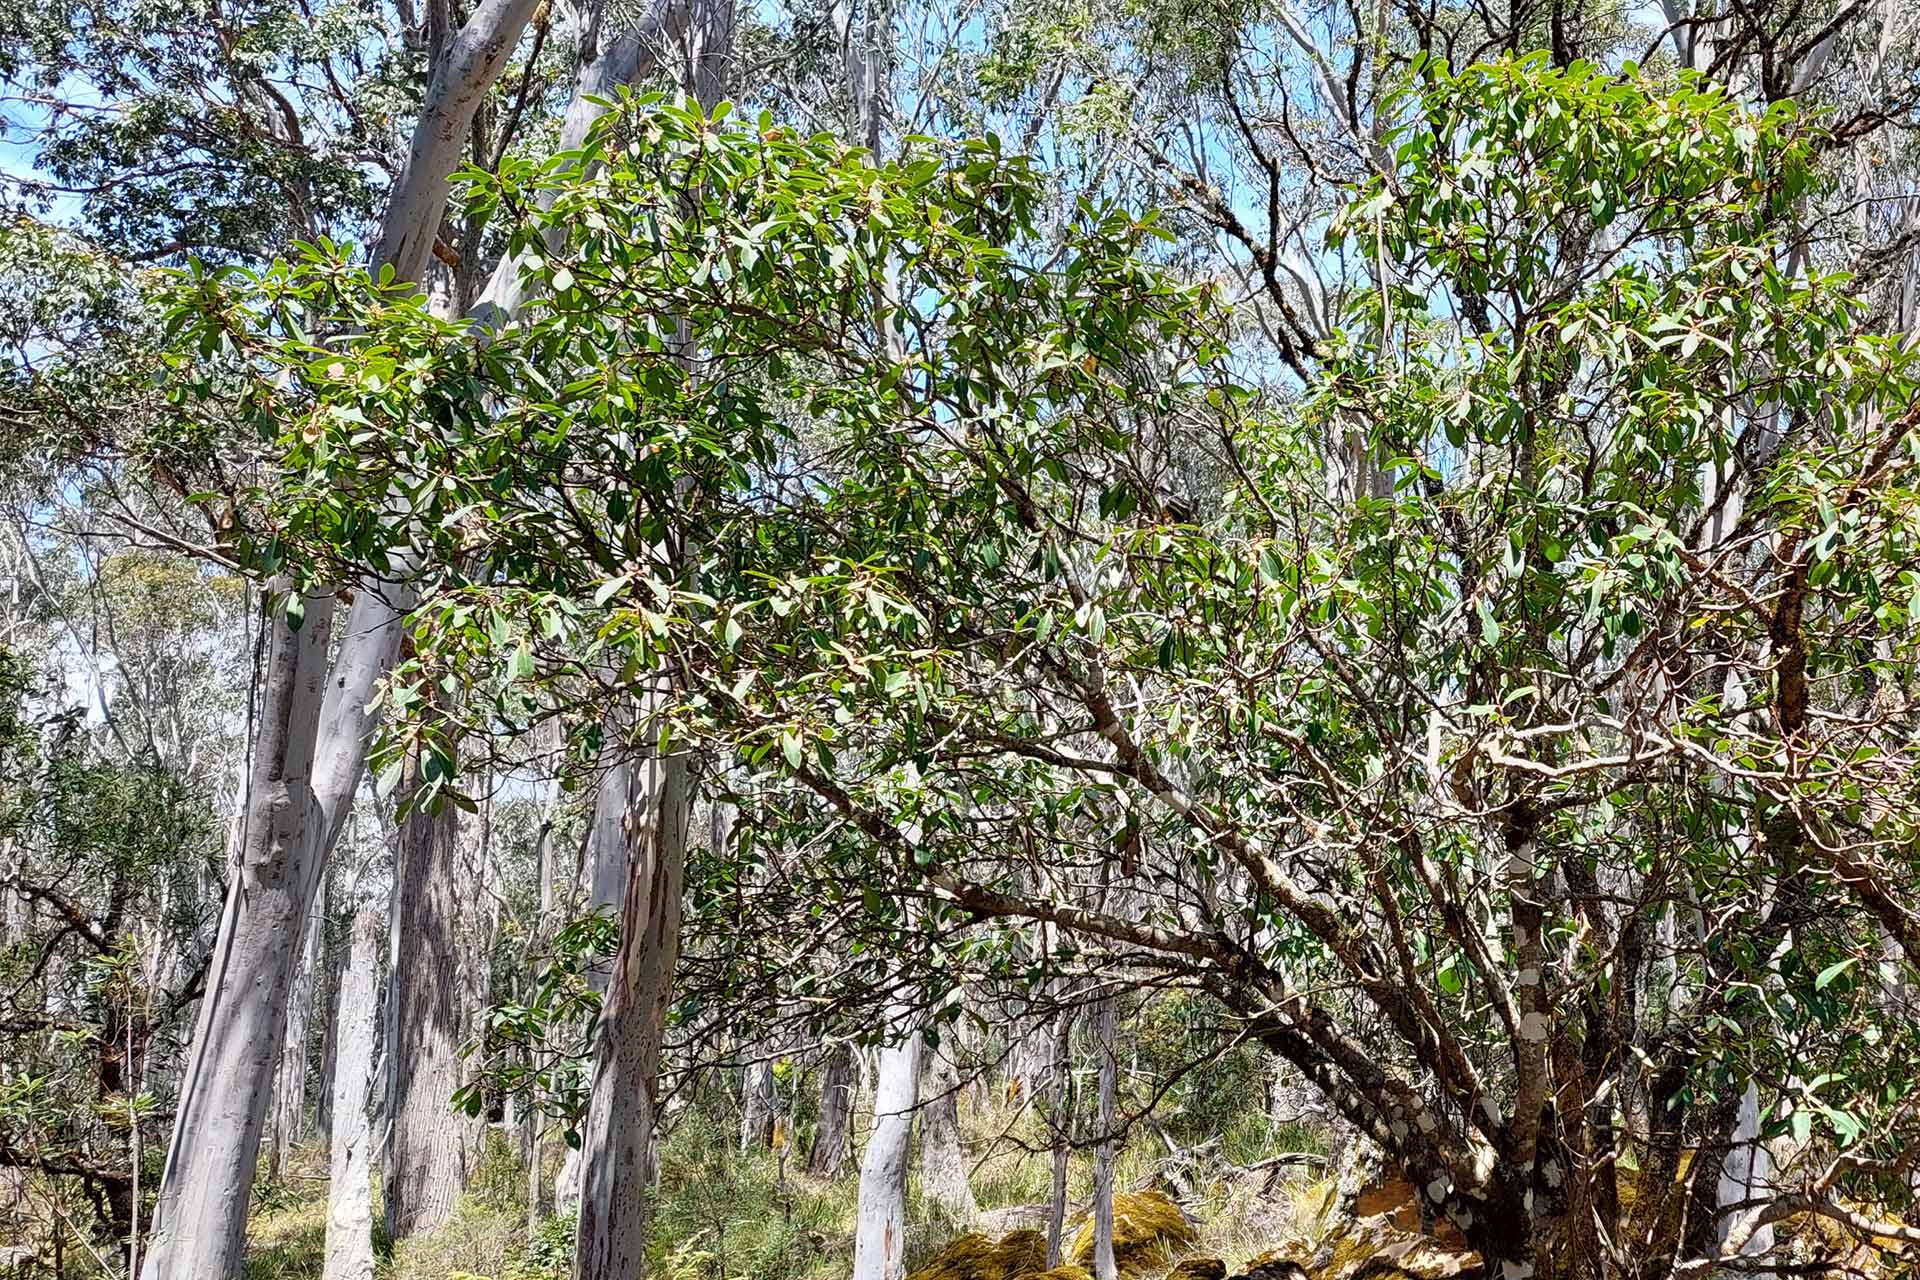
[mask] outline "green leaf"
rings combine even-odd
[[[1856,962],[1856,958],[1850,957],[1833,964],[1823,970],[1817,975],[1814,986],[1816,990],[1823,990],[1854,966]]]

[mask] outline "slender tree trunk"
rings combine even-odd
[[[769,1046],[764,1042],[756,1042],[749,1047],[748,1060],[743,1068],[741,1144],[742,1152],[769,1149],[772,1145],[778,1106],[778,1097]]]
[[[1052,1175],[1047,1230],[1047,1265],[1050,1270],[1063,1262],[1063,1238],[1066,1213],[1068,1176],[1073,1124],[1071,1050],[1071,1032],[1074,1016],[1070,1009],[1057,1015],[1051,1038],[1051,1079],[1049,1083],[1048,1119],[1052,1137]]]
[[[1113,1208],[1118,1069],[1116,1036],[1117,1026],[1117,998],[1107,994],[1096,1005],[1095,1026],[1099,1053],[1098,1120],[1100,1137],[1095,1149],[1093,1198],[1094,1232],[1094,1280],[1119,1280],[1113,1245]]]
[[[934,1214],[952,1229],[971,1229],[980,1214],[968,1181],[968,1165],[959,1139],[957,1106],[960,1077],[949,1046],[925,1049],[925,1100],[920,1109],[921,1141],[921,1190]]]
[[[680,904],[689,801],[685,759],[652,757],[635,762],[636,795],[627,818],[632,841],[618,948],[605,1001],[587,1118],[582,1136],[575,1280],[634,1280],[644,1274],[649,1198],[654,1169],[654,1128],[658,1109],[657,1076],[679,938]]]
[[[286,1007],[330,821],[313,788],[316,740],[322,721],[333,597],[318,593],[305,599],[303,623],[297,632],[276,621],[263,684],[263,703],[245,825],[181,1094],[143,1273],[150,1280],[225,1280],[240,1273],[246,1215],[285,1026]]]
[[[880,1053],[875,1092],[874,1121],[862,1161],[856,1213],[855,1249],[852,1280],[900,1280],[904,1273],[906,1203],[913,1115],[916,1106],[920,1068],[921,1037],[916,1026],[908,1031],[901,1043],[886,1048]]]
[[[579,879],[588,912],[620,912],[632,858],[626,828],[627,816],[632,803],[633,767],[622,750],[609,749],[610,762],[605,765],[597,787],[583,851]],[[576,1215],[579,1207],[582,1148],[570,1146],[564,1155],[553,1192],[556,1212]],[[612,966],[596,965],[587,975],[591,987],[605,998]]]
[[[386,1233],[394,1242],[437,1228],[453,1214],[483,1132],[483,1124],[454,1108],[452,1100],[465,1081],[461,1047],[468,1025],[468,936],[478,925],[471,917],[477,895],[469,846],[479,838],[478,821],[449,802],[436,813],[415,810],[402,824],[395,862],[392,915],[394,970],[388,977],[393,1039],[389,1056],[387,1149],[383,1164]]]
[[[335,1022],[338,1051],[333,1086],[333,1120],[331,1171],[323,1280],[372,1280],[374,1273],[369,1165],[372,1142],[367,1106],[371,1084],[380,930],[372,910],[363,908],[355,915],[346,967],[340,985]]]
[[[322,1042],[319,1077],[314,1090],[315,1095],[316,1135],[319,1140],[330,1143],[332,1135],[332,1098],[338,1058],[338,1018],[324,1017],[324,1011],[335,1009],[338,1004],[344,967],[341,940],[333,926],[330,912],[323,911],[317,923],[321,930],[320,953],[315,1008],[323,1012]],[[336,891],[330,882],[322,890],[329,902],[334,899]]]
[[[838,1174],[850,1146],[850,1125],[854,1088],[852,1051],[845,1045],[835,1045],[828,1053],[823,1069],[817,1123],[807,1160],[808,1170],[818,1176],[831,1178]]]
[[[285,1037],[280,1057],[272,1142],[269,1158],[270,1176],[277,1179],[284,1175],[287,1157],[303,1135],[309,1072],[310,1031],[316,992],[316,972],[325,910],[324,895],[316,915],[305,918],[302,954],[289,997]]]

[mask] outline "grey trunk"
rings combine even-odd
[[[478,1119],[456,1112],[452,1099],[465,1080],[461,1047],[468,1025],[469,935],[477,929],[478,886],[471,873],[472,845],[478,838],[478,821],[449,802],[436,813],[415,810],[402,823],[395,861],[392,913],[394,969],[389,976],[390,1028],[387,1149],[383,1166],[387,1234],[394,1242],[437,1228],[453,1214],[485,1128]]]
[[[300,960],[289,997],[284,1042],[280,1057],[270,1158],[270,1174],[277,1179],[283,1175],[288,1155],[303,1135],[309,1071],[310,1034],[323,920],[303,917],[304,939]]]
[[[1071,1053],[1071,1031],[1074,1018],[1072,1011],[1064,1011],[1057,1016],[1051,1035],[1050,1079],[1048,1085],[1047,1115],[1052,1138],[1052,1174],[1047,1225],[1047,1265],[1049,1269],[1058,1267],[1062,1260],[1068,1177],[1073,1123]]]
[[[823,1068],[816,1129],[807,1159],[808,1170],[818,1176],[830,1178],[836,1176],[842,1167],[850,1145],[850,1124],[854,1087],[852,1051],[844,1045],[836,1045],[829,1051]]]
[[[686,762],[680,757],[649,757],[634,763],[635,792],[628,819],[631,842],[618,948],[606,994],[579,1164],[579,1209],[575,1280],[633,1280],[645,1274],[645,1248],[654,1165],[654,1127],[658,1112],[657,1077],[679,939],[680,905],[689,801]]]
[[[757,1042],[748,1049],[748,1060],[743,1071],[741,1148],[742,1152],[771,1149],[779,1105],[770,1047],[764,1042]]]
[[[961,1078],[948,1047],[926,1049],[924,1104],[920,1107],[921,1143],[921,1189],[930,1210],[946,1227],[956,1230],[970,1230],[980,1213],[968,1180],[968,1164],[959,1139],[957,1102]]]
[[[1095,1149],[1093,1198],[1094,1236],[1094,1280],[1117,1280],[1118,1275],[1113,1246],[1114,1217],[1113,1208],[1118,1069],[1116,1037],[1117,1025],[1117,998],[1109,994],[1100,1000],[1095,1011],[1095,1026],[1099,1057],[1098,1111],[1099,1139]]]
[[[305,625],[296,633],[274,619],[245,808],[246,826],[212,958],[156,1205],[153,1236],[142,1271],[145,1280],[229,1280],[241,1273],[247,1213],[297,955],[299,924],[311,910],[319,879],[365,768],[371,691],[397,655],[402,619],[412,600],[402,588],[362,589],[355,600],[330,679],[326,639],[335,595],[322,589],[307,600]],[[474,112],[517,44],[540,0],[484,0],[461,27],[435,70],[411,146],[392,187],[373,263],[393,265],[398,282],[418,281],[445,209],[450,173],[460,161]]]
[[[337,1052],[333,1086],[331,1171],[323,1280],[372,1280],[374,1273],[370,1176],[371,1131],[367,1111],[372,1072],[377,967],[381,941],[379,926],[373,912],[363,908],[354,919],[348,959],[340,986],[335,1025]]]

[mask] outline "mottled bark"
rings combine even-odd
[[[1071,1053],[1071,1031],[1074,1019],[1073,1010],[1064,1010],[1057,1017],[1051,1030],[1051,1078],[1047,1083],[1047,1116],[1052,1137],[1052,1172],[1047,1227],[1047,1267],[1051,1269],[1059,1266],[1063,1259],[1063,1240],[1067,1203],[1067,1187],[1073,1123]]]
[[[1113,1245],[1113,1205],[1116,1132],[1118,1118],[1117,1097],[1118,1070],[1116,1037],[1117,1019],[1117,998],[1108,994],[1096,1006],[1094,1017],[1099,1059],[1098,1112],[1099,1140],[1095,1149],[1093,1200],[1094,1222],[1094,1248],[1093,1259],[1095,1280],[1119,1280]]]
[[[288,1154],[303,1135],[309,1076],[310,1033],[316,993],[316,972],[320,959],[319,946],[324,928],[324,896],[320,910],[304,920],[304,935],[301,958],[289,996],[284,1041],[280,1057],[269,1164],[270,1176],[277,1179],[283,1175]]]
[[[968,1181],[968,1164],[959,1140],[957,1099],[961,1080],[949,1048],[931,1047],[924,1051],[925,1073],[922,1105],[920,1109],[921,1142],[921,1189],[929,1209],[946,1227],[957,1230],[971,1229],[980,1213]]]
[[[654,1129],[658,1111],[657,1074],[679,940],[680,902],[688,812],[688,783],[684,759],[650,757],[634,763],[635,794],[628,815],[631,846],[618,949],[605,999],[588,1112],[582,1134],[575,1280],[632,1280],[645,1274],[645,1245],[654,1167]]]
[[[181,1092],[142,1276],[149,1280],[228,1280],[241,1272],[247,1212],[281,1044],[302,919],[310,912],[325,863],[365,769],[371,691],[397,655],[402,619],[412,600],[403,588],[359,591],[331,672],[326,644],[335,596],[324,589],[306,598],[303,625],[295,632],[279,617],[272,621],[243,833]],[[392,187],[372,263],[392,266],[398,282],[418,281],[444,212],[450,173],[461,160],[472,116],[532,17],[539,0],[485,0],[460,27],[438,62],[408,151]]]
[[[749,1047],[742,1077],[742,1104],[741,1151],[746,1151],[771,1149],[779,1106],[778,1096],[769,1047],[762,1042]]]
[[[373,912],[363,908],[354,919],[347,963],[341,981],[334,1025],[337,1050],[332,1109],[333,1119],[331,1171],[323,1280],[372,1280],[374,1273],[369,1162],[373,1138],[366,1109],[372,1080],[378,957],[381,945],[380,930]]]

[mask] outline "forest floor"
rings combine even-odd
[[[697,1113],[682,1116],[663,1145],[661,1181],[652,1230],[656,1280],[843,1280],[850,1269],[857,1161],[849,1160],[838,1179],[822,1180],[788,1167],[771,1152],[741,1153],[732,1134]],[[1117,1185],[1124,1189],[1157,1186],[1175,1192],[1199,1231],[1199,1253],[1235,1266],[1309,1229],[1327,1190],[1304,1134],[1256,1116],[1190,1148],[1143,1131],[1119,1156]],[[437,1230],[379,1251],[382,1280],[562,1280],[569,1268],[568,1222],[551,1218],[530,1232],[525,1202],[526,1172],[504,1138],[496,1131],[454,1219]],[[976,1228],[994,1236],[1043,1221],[1052,1163],[1038,1122],[997,1108],[961,1108],[963,1143],[973,1164],[971,1183],[981,1213]],[[324,1151],[301,1148],[280,1178],[257,1190],[247,1280],[319,1280],[323,1253],[327,1189]],[[909,1266],[919,1266],[965,1227],[938,1223],[916,1195],[910,1207]],[[1082,1207],[1091,1186],[1091,1152],[1081,1151],[1070,1159],[1069,1197]],[[374,1209],[378,1233],[379,1201],[376,1171]]]

